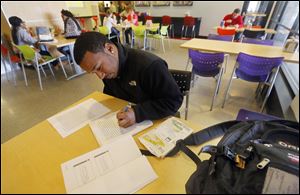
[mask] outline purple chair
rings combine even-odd
[[[194,50],[190,50],[190,55],[193,66],[192,71],[192,75],[193,85],[194,83],[194,78],[195,74],[204,77],[214,77],[218,76],[217,83],[214,95],[212,101],[210,109],[210,112],[213,108],[214,102],[219,90],[223,72],[224,53],[205,53],[198,51]]]
[[[209,34],[208,37],[209,40],[217,40],[224,41],[233,42],[234,38],[234,35],[223,35]],[[227,65],[229,57],[229,54],[225,54],[226,63],[225,64],[224,69],[224,73],[226,73]]]
[[[237,63],[236,63],[232,72],[230,80],[227,88],[225,97],[223,103],[222,108],[224,108],[225,102],[227,98],[228,94],[234,75],[235,73],[237,78],[251,82],[257,82],[260,84],[268,85],[270,87],[269,88],[264,99],[260,112],[262,112],[264,108],[266,102],[270,94],[278,73],[279,69],[280,66],[283,60],[283,57],[277,57],[271,58],[254,56],[247,54],[243,53],[239,53],[237,57]],[[270,77],[270,76],[273,71],[274,69],[274,77]]]
[[[209,34],[208,37],[208,39],[213,40],[227,41],[232,42],[234,37],[233,35],[223,35]]]
[[[247,38],[243,38],[242,42],[245,43],[255,44],[266,45],[273,46],[273,40],[263,40],[257,39]]]
[[[281,119],[271,115],[268,115],[264,114],[251,111],[244,109],[240,109],[237,116],[236,120],[240,121],[255,120],[269,121],[272,120],[279,120]]]

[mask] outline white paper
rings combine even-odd
[[[123,137],[102,147],[87,153],[62,164],[61,166],[67,193],[79,193],[83,194],[92,193],[102,193],[106,194],[113,193],[133,193],[140,189],[157,178],[157,176],[153,170],[146,157],[142,156],[135,142],[131,136],[123,136]]]
[[[139,137],[140,142],[153,154],[158,157],[163,157],[175,147],[177,141],[181,139],[184,139],[193,133],[193,129],[192,129],[183,123],[178,119],[174,117],[171,117],[162,123],[156,128]]]
[[[58,132],[63,138],[75,132],[87,124],[91,121],[104,115],[111,111],[111,110],[106,107],[95,100],[93,99],[89,99],[69,109],[55,115],[47,119],[50,123]]]
[[[138,123],[135,124],[127,128],[123,128],[118,125],[118,121],[116,117],[116,112],[96,120],[89,123],[93,133],[95,136],[99,144],[105,144],[115,140],[116,139],[121,136],[126,135],[134,135],[143,130],[153,125],[152,121],[148,120]]]

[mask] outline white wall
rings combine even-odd
[[[192,17],[201,17],[200,35],[207,36],[210,32],[214,32],[213,27],[219,25],[221,21],[225,15],[232,12],[236,8],[242,8],[244,1],[194,1],[192,6],[173,6],[171,1],[171,6],[158,7],[151,4],[151,7],[135,7],[136,11],[143,12],[149,12],[153,16],[160,16],[167,15],[175,17],[184,17],[185,13],[188,11]]]

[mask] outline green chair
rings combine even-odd
[[[109,29],[105,26],[99,26],[99,32],[104,35],[107,36],[109,40],[115,38],[119,39],[118,40],[119,43],[120,41],[119,36],[117,35],[113,35],[112,37],[109,33]]]
[[[145,41],[146,36],[145,38],[146,27],[144,25],[142,26],[134,26],[133,24],[132,29],[132,34],[131,39],[132,37],[131,44],[131,48],[133,48],[133,44],[135,39],[139,38],[140,39],[144,39],[144,48],[142,49],[145,49],[146,45],[145,47],[146,39]]]
[[[170,41],[168,33],[168,27],[170,26],[161,26],[160,31],[159,29],[159,33],[155,34],[149,34],[147,35],[149,39],[150,38],[155,40],[159,40],[160,38],[163,50],[164,54],[165,53],[164,40],[166,38],[168,38],[169,49],[170,47]],[[150,49],[151,47],[152,40],[150,43]]]
[[[45,72],[43,68],[44,65],[48,65],[49,68],[54,78],[55,78],[53,71],[51,67],[50,63],[56,60],[57,58],[54,58],[50,56],[44,55],[41,56],[40,54],[36,52],[33,48],[28,45],[14,45],[21,53],[22,54],[25,61],[26,62],[24,63],[33,64],[37,72],[40,86],[41,90],[43,90],[40,72],[40,70],[41,68],[43,72],[45,76],[46,76]],[[64,74],[67,79],[67,76],[63,66],[60,58],[58,58],[61,66]],[[23,58],[21,62],[23,65]]]

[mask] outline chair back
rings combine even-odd
[[[231,29],[217,28],[217,31],[218,35],[235,35],[236,30],[235,29]]]
[[[253,30],[245,29],[243,32],[244,37],[249,38],[254,38],[258,39],[264,37],[265,35],[265,30]]]
[[[224,53],[206,53],[194,50],[190,50],[189,56],[190,55],[193,66],[192,71],[193,72],[201,76],[207,77],[211,77],[216,75],[219,73],[220,69],[220,64],[222,64],[224,60]]]
[[[171,17],[166,15],[165,15],[163,16],[162,17],[162,25],[171,25],[172,23]]]
[[[161,26],[160,33],[162,36],[168,36],[168,27],[170,26]]]
[[[138,26],[142,26],[143,24],[143,22],[142,21],[138,21]]]
[[[173,77],[179,87],[180,90],[183,95],[186,95],[186,91],[187,93],[190,89],[191,77],[191,73],[190,71],[176,70],[170,69],[169,71]]]
[[[1,45],[1,54],[3,57],[7,57],[9,55],[8,51],[9,52],[7,48],[2,44]]]
[[[209,34],[208,37],[208,39],[212,40],[216,40],[225,41],[232,42],[234,37],[233,35],[221,35]]]
[[[244,43],[256,44],[265,45],[273,46],[273,42],[274,44],[273,40],[265,40],[257,39],[247,38],[243,38],[242,41]]]
[[[238,54],[237,60],[238,64],[237,71],[239,71],[238,77],[247,80],[248,76],[255,77],[259,80],[255,82],[259,82],[261,81],[259,77],[266,78],[268,74],[269,75],[273,69],[280,66],[283,60],[283,57],[276,57],[270,58],[264,57],[260,57],[247,54],[241,52],[241,53]]]
[[[15,45],[16,48],[22,53],[25,60],[28,61],[35,61],[35,57],[36,53],[35,50],[28,45]]]
[[[258,25],[254,26],[252,26],[252,28],[259,29],[263,28],[262,27]]]
[[[145,30],[145,26],[134,26],[133,24],[132,29],[135,36],[144,36]]]
[[[109,33],[109,29],[105,26],[99,26],[99,32],[104,35],[108,35]]]
[[[145,21],[150,20],[152,20],[152,16],[147,15],[146,17],[145,15]]]
[[[191,27],[195,25],[195,19],[193,17],[189,16],[185,16],[184,19],[184,23],[183,21],[184,25],[184,26],[188,26]]]

